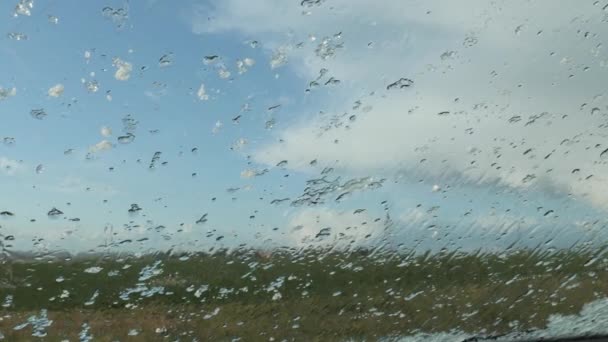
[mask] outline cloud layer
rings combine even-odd
[[[199,34],[234,31],[260,40],[269,51],[287,51],[287,66],[302,79],[303,90],[309,82],[319,78],[317,83],[332,95],[319,108],[325,112],[319,116],[313,109],[302,109],[302,118],[277,134],[275,141],[259,147],[253,154],[254,160],[271,166],[282,160],[289,160],[289,168],[304,170],[313,159],[321,166],[330,165],[352,173],[401,172],[413,177],[459,184],[497,184],[525,191],[541,191],[550,194],[573,195],[603,209],[608,209],[607,154],[606,132],[608,113],[602,83],[607,64],[602,39],[604,14],[600,7],[589,4],[557,4],[551,1],[529,2],[524,1],[488,3],[480,1],[466,6],[435,1],[383,1],[381,6],[367,1],[334,1],[310,8],[273,0],[252,3],[242,0],[228,0],[212,8],[199,9],[205,20],[192,13],[192,31]],[[386,89],[401,78],[411,79],[414,83],[409,87]]]

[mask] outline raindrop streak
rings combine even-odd
[[[160,157],[162,153],[160,152],[155,152],[151,160],[149,167],[151,170],[156,168],[156,164],[160,158]]]
[[[203,59],[203,63],[207,65],[217,62],[219,60],[219,56],[215,55],[208,55],[210,56],[205,56]]]
[[[126,135],[120,136],[117,139],[119,143],[124,144],[128,144],[134,141],[135,137],[135,135],[131,133],[127,133]]]
[[[208,214],[206,213],[202,215],[200,219],[199,219],[194,223],[199,224],[205,224],[203,223],[207,222],[207,218]]]
[[[275,199],[270,202],[271,205],[278,205],[282,203],[290,200],[290,198],[284,198],[280,199]]]
[[[300,5],[304,7],[308,7],[319,6],[325,2],[325,0],[302,0],[300,4]]]

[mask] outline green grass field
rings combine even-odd
[[[522,250],[508,255],[449,253],[418,255],[398,253],[342,252],[311,251],[304,253],[275,252],[272,256],[263,256],[253,251],[207,254],[158,254],[142,256],[118,255],[80,257],[68,260],[4,260],[0,274],[1,332],[8,341],[33,340],[34,323],[17,330],[13,329],[46,308],[52,324],[42,330],[49,341],[78,340],[85,323],[91,328],[83,335],[92,335],[96,341],[207,340],[304,340],[309,341],[366,340],[428,332],[456,331],[484,335],[544,328],[550,314],[576,314],[586,303],[608,296],[608,260],[598,251],[537,252]]]

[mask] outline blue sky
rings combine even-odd
[[[16,3],[0,3],[0,88],[16,90],[16,94],[0,101],[0,138],[14,137],[14,145],[0,145],[0,210],[12,211],[16,216],[0,218],[3,235],[16,235],[15,248],[32,249],[31,238],[42,237],[46,248],[86,249],[107,242],[109,226],[115,241],[148,237],[148,242],[127,244],[120,248],[205,247],[243,243],[259,246],[301,245],[324,227],[333,227],[329,243],[399,243],[438,246],[493,247],[499,249],[516,240],[528,246],[557,237],[555,245],[567,245],[575,239],[597,239],[608,203],[603,160],[605,99],[601,97],[605,55],[601,48],[602,14],[590,5],[555,10],[555,17],[542,19],[543,5],[527,4],[524,12],[481,3],[473,12],[432,1],[426,3],[390,1],[375,9],[364,1],[323,3],[311,8],[283,1],[157,2],[34,2],[30,15],[13,16]],[[326,179],[340,178],[341,186],[348,180],[372,177],[343,202],[333,200],[348,189],[340,188],[327,195],[326,203],[312,207],[269,204],[273,199],[296,198],[305,191],[307,179],[319,178],[324,167],[335,168]],[[133,143],[119,144],[126,115],[137,121]],[[132,70],[127,80],[117,79],[114,57],[131,64]],[[387,90],[386,86],[404,76],[415,81],[411,89]],[[114,19],[101,13],[105,6],[126,9],[125,19]],[[49,96],[48,90],[59,83],[66,89],[59,97]],[[247,71],[239,74],[237,60],[253,60]],[[315,90],[305,91],[324,69],[328,70]],[[112,148],[91,152],[91,147],[107,139]],[[55,220],[46,216],[53,206],[66,213]],[[33,118],[29,111],[42,108],[48,115],[41,120]],[[148,168],[155,152],[162,152],[154,171]],[[247,170],[266,170],[266,174],[247,179]],[[204,64],[203,56],[220,56],[218,63]],[[135,216],[127,212],[134,202],[143,209]],[[286,64],[272,67],[277,55],[285,55]],[[8,32],[28,35],[26,40],[9,39]],[[88,92],[85,83],[97,81],[98,91]],[[395,224],[386,230],[385,207]],[[383,179],[382,187],[373,190],[368,184]],[[113,134],[104,138],[100,128],[109,127]],[[168,56],[171,65],[160,66],[161,56]],[[203,224],[194,223],[206,212],[209,220]],[[202,83],[208,99],[197,97]],[[511,238],[495,241],[506,230]],[[231,72],[228,78],[220,77],[219,70]],[[276,122],[271,129],[265,127],[270,118]],[[339,241],[340,232],[353,237]],[[58,23],[49,22],[49,15],[58,17]],[[223,126],[213,133],[217,121]]]

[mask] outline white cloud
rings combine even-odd
[[[503,234],[514,233],[522,231],[525,231],[529,233],[530,229],[540,226],[540,222],[534,217],[518,216],[506,214],[500,214],[490,213],[485,215],[481,215],[475,218],[471,225],[479,235],[479,232],[486,232],[494,235],[499,233]],[[554,230],[557,227],[553,227]]]
[[[10,176],[15,175],[18,171],[22,169],[22,165],[19,161],[11,159],[4,157],[0,157],[0,172]]]
[[[499,184],[524,191],[539,190],[575,195],[603,209],[608,208],[607,161],[600,158],[600,153],[607,148],[605,128],[608,111],[603,97],[606,57],[601,48],[601,38],[606,30],[601,9],[590,4],[558,4],[553,1],[493,3],[474,1],[466,5],[438,1],[410,2],[387,0],[380,6],[374,2],[337,0],[311,9],[310,16],[301,13],[309,9],[279,0],[256,1],[227,0],[210,9],[194,11],[191,18],[193,32],[200,34],[225,31],[236,31],[260,40],[269,52],[304,41],[303,49],[288,49],[290,67],[302,80],[303,87],[318,76],[322,68],[329,70],[322,83],[330,76],[342,82],[331,90],[331,98],[320,107],[328,114],[314,117],[303,111],[301,119],[276,134],[282,142],[263,145],[251,153],[256,161],[271,165],[289,159],[289,167],[302,170],[312,160],[356,173],[400,171],[433,181],[479,184]],[[323,37],[330,37],[339,32],[344,47],[336,50],[334,57],[320,58],[315,50]],[[414,83],[410,88],[387,90],[386,86],[402,77],[413,79]],[[321,129],[341,121],[343,126],[327,131]],[[366,110],[351,110],[359,99]],[[331,115],[346,112],[350,115],[337,119]],[[595,106],[601,111],[590,114]]]
[[[81,193],[87,191],[100,195],[107,196],[112,196],[120,193],[117,189],[110,185],[86,179],[81,177],[71,176],[65,176],[57,185],[53,185],[46,187],[41,185],[41,188],[51,191],[63,193]]]
[[[383,224],[380,222],[376,222],[364,212],[355,214],[354,211],[339,211],[327,208],[305,208],[294,213],[289,220],[288,226],[290,231],[287,237],[288,243],[300,246],[331,246],[335,248],[346,248],[354,246],[361,245],[366,243],[367,235],[371,234],[370,241],[378,237],[383,231]]]
[[[107,140],[102,140],[96,144],[89,147],[89,152],[95,153],[98,152],[103,151],[110,150],[113,146],[111,142]]]

